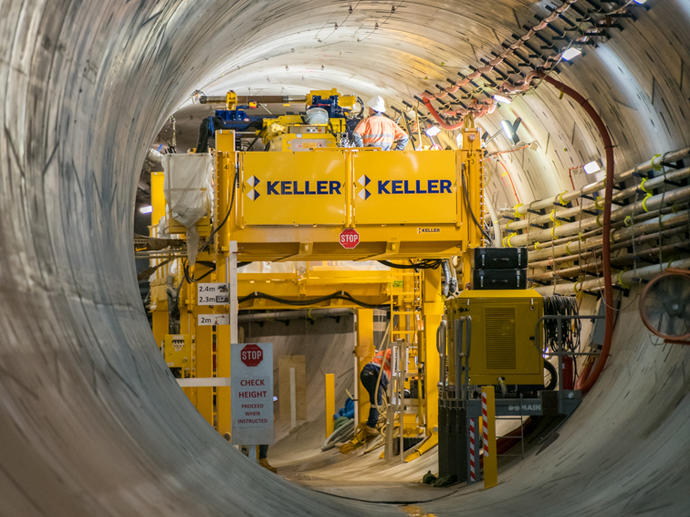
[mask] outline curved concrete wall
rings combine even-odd
[[[378,2],[359,2],[350,17],[347,2],[268,0],[185,2],[93,2],[0,0],[0,121],[0,257],[0,389],[0,513],[8,515],[309,514],[374,512],[374,508],[310,493],[252,467],[206,425],[175,385],[157,352],[139,302],[131,250],[132,209],[137,177],[147,146],[164,120],[195,88],[222,75],[231,83],[255,73],[271,84],[296,89],[321,85],[406,99],[476,60],[528,19],[541,3],[516,0],[490,2],[399,2],[396,12]],[[688,9],[683,0],[649,1],[653,8],[634,23],[561,75],[590,97],[606,119],[617,143],[617,163],[624,166],[688,142]],[[573,154],[584,162],[599,145],[579,111],[544,87],[511,105],[540,144],[533,161],[511,163],[526,199],[563,190]],[[668,359],[659,348],[644,348],[638,335],[629,336],[639,353],[605,373],[605,385],[591,395],[612,408],[612,431],[594,445],[573,424],[568,427],[586,453],[597,454],[629,430],[627,418],[615,419],[630,397],[609,397],[606,388],[626,374],[633,385],[651,383],[656,394],[680,363],[687,372],[687,350],[674,349]],[[687,424],[687,373],[676,406],[667,406],[670,420],[649,420],[643,432],[664,441],[664,454],[651,460],[653,469],[663,469],[662,460],[675,461],[677,477],[687,485],[688,473],[679,466],[688,442],[667,430],[665,423]],[[631,477],[646,457],[646,449],[632,445],[618,470]],[[549,481],[575,498],[585,477],[574,483]],[[588,491],[604,508],[612,496],[592,485]],[[665,494],[663,476],[650,481],[649,492]],[[583,411],[579,421],[584,427],[600,424]],[[548,502],[540,501],[538,508],[524,507],[530,513],[546,510]],[[275,64],[285,76],[262,72]],[[341,28],[327,32],[339,19]],[[568,508],[582,506],[577,498]]]

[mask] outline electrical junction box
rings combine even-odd
[[[192,353],[192,336],[189,334],[166,334],[163,343],[163,351],[165,362],[169,368],[174,368],[187,369],[191,368],[192,363],[191,359]]]
[[[500,385],[499,377],[508,385],[544,385],[544,368],[542,355],[535,345],[535,332],[538,321],[543,315],[543,297],[534,289],[523,290],[495,290],[491,291],[465,290],[458,297],[447,302],[448,336],[448,344],[449,356],[453,358],[452,363],[457,358],[456,345],[461,347],[460,353],[467,354],[469,349],[469,385]],[[470,346],[468,348],[466,327],[457,325],[456,320],[466,316],[471,316],[470,331]],[[461,330],[461,336],[454,336],[457,329]],[[466,358],[462,357],[463,366]]]

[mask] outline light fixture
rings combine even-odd
[[[597,172],[601,170],[601,166],[597,160],[594,160],[584,165],[583,167],[586,174],[592,174]]]
[[[148,214],[152,213],[153,209],[152,205],[145,205],[141,207],[140,207],[139,211],[143,214]]]
[[[582,53],[578,48],[574,47],[570,47],[565,50],[561,54],[563,59],[567,60],[571,60],[576,57],[580,55]]]
[[[506,104],[510,104],[511,103],[511,99],[508,97],[503,96],[499,94],[494,94],[493,97],[495,101]]]
[[[430,137],[431,138],[437,135],[441,132],[441,130],[438,126],[432,125],[433,126],[428,126],[425,130],[426,135]]]
[[[513,137],[512,126],[507,120],[502,120],[501,123],[500,123],[503,129],[504,133],[509,140],[512,140]]]
[[[641,4],[645,4],[647,0],[634,0],[636,3]]]

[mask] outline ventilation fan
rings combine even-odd
[[[674,269],[670,268],[655,277],[646,285],[641,294],[639,308],[642,321],[651,332],[669,342],[690,344],[690,270]]]

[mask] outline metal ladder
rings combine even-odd
[[[403,269],[396,270],[391,292],[391,328],[390,335],[392,350],[391,374],[385,439],[384,458],[393,459],[393,441],[399,440],[399,457],[403,459],[404,439],[407,435],[416,437],[424,425],[423,417],[424,413],[422,387],[418,364],[419,360],[420,332],[422,323],[422,297],[423,275],[422,270]],[[415,378],[417,382],[417,397],[405,398],[405,390]]]

